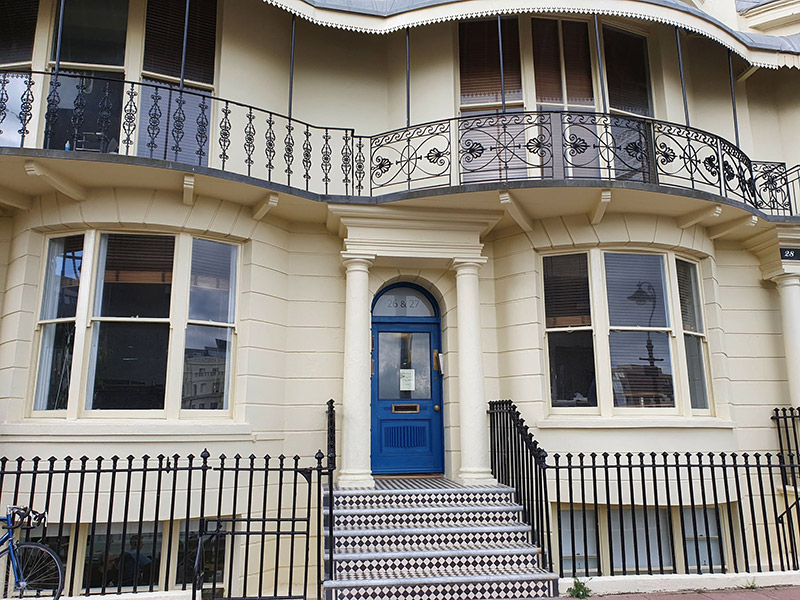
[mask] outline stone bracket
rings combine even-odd
[[[597,225],[601,222],[606,211],[611,202],[612,197],[612,193],[610,189],[605,189],[600,191],[600,197],[592,210],[587,215],[592,226]]]
[[[88,189],[78,184],[66,176],[54,172],[40,163],[30,160],[25,162],[24,168],[28,175],[39,177],[54,189],[72,199],[80,202],[85,201],[88,197]]]
[[[260,221],[267,215],[270,210],[278,205],[279,199],[279,195],[276,193],[272,193],[260,200],[253,206],[251,215],[254,220]]]
[[[722,206],[718,204],[713,206],[707,207],[682,216],[677,219],[677,226],[681,229],[686,229],[698,224],[706,219],[719,217],[722,213]]]

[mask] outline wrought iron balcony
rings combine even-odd
[[[268,182],[274,188],[321,199],[381,201],[438,188],[470,189],[475,184],[514,187],[545,185],[609,185],[623,185],[658,190],[676,189],[694,195],[741,204],[775,215],[797,215],[800,190],[800,165],[789,169],[782,163],[753,161],[728,140],[698,129],[647,118],[585,112],[511,112],[451,118],[368,136],[358,135],[353,128],[321,127],[248,105],[211,96],[206,92],[149,81],[132,82],[80,73],[0,72],[0,146],[79,151],[142,157],[230,172]]]

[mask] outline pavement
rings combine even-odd
[[[800,600],[800,586],[728,590],[722,591],[713,591],[670,593],[648,593],[605,596],[608,600]]]

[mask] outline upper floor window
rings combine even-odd
[[[226,409],[229,404],[235,301],[237,247],[232,245],[188,236],[107,234],[90,234],[55,238],[50,240],[39,324],[41,332],[39,369],[34,411],[66,409],[84,395],[84,410],[137,410]],[[83,257],[95,251],[97,255],[93,302],[83,301],[84,311],[77,308],[92,286],[91,278],[84,275]],[[85,393],[74,383],[81,380],[83,366],[87,364]],[[73,361],[73,354],[87,344],[86,356]],[[77,333],[86,331],[86,344],[76,344]],[[176,399],[171,407],[166,400],[173,395]],[[176,255],[188,257],[178,263]]]
[[[499,33],[497,20],[460,22],[459,29],[461,105],[500,105],[502,98],[502,83],[504,83],[507,102],[522,102],[522,90],[518,22],[516,18],[505,18],[500,21],[503,39],[503,82],[501,82]]]
[[[593,86],[592,61],[588,26],[587,22],[534,18],[532,22],[534,73],[537,109],[544,110],[593,107],[595,102]]]
[[[583,407],[608,412],[614,407],[663,407],[688,411],[709,409],[706,382],[706,342],[702,324],[697,268],[694,263],[660,254],[598,252],[546,256],[543,261],[546,333],[549,361],[552,407]],[[671,290],[676,290],[679,302],[670,303]]]
[[[184,27],[186,23],[186,3],[149,0],[147,8],[143,70],[149,73],[163,75],[174,78],[180,78],[181,72]],[[216,0],[193,0],[189,4],[189,13],[186,43],[185,79],[200,83],[213,84],[214,78],[216,35]]]
[[[0,64],[27,63],[31,61],[39,6],[39,0],[27,0],[23,2],[16,0],[0,0]]]
[[[78,2],[66,2],[63,18],[60,51],[60,61],[67,63],[74,63],[119,66],[124,66],[128,18],[128,0],[82,0]],[[60,2],[58,6],[53,36],[52,59],[56,61],[58,28],[60,14]]]

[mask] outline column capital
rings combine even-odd
[[[467,273],[471,271],[477,273],[484,264],[488,261],[488,257],[478,256],[479,257],[459,258],[454,258],[452,261],[451,268],[456,271],[457,274],[462,273]]]
[[[362,270],[367,271],[372,265],[376,257],[375,255],[356,253],[344,251],[341,254],[343,263],[347,270]]]
[[[791,286],[800,286],[800,273],[787,273],[783,274],[777,275],[771,278],[777,285],[779,289]]]

